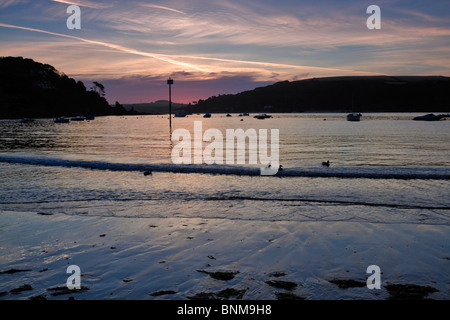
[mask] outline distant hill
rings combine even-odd
[[[127,104],[122,105],[126,110],[130,111],[134,111],[139,113],[150,114],[168,114],[169,110],[169,100],[160,100],[153,102],[149,103]],[[172,113],[174,114],[178,112],[187,112],[188,105],[179,103],[172,102]]]
[[[339,77],[317,78],[291,82],[285,81],[239,93],[215,96],[191,105],[172,103],[172,113],[220,113],[265,112],[275,113],[290,112],[352,112],[352,100],[354,112],[450,112],[450,78],[438,76],[359,76],[357,77]],[[0,118],[35,118],[82,115],[113,115],[145,113],[150,114],[168,114],[168,101],[162,100],[151,103],[122,105],[118,102],[111,106],[104,97],[105,89],[99,82],[94,82],[94,86],[88,90],[83,83],[67,76],[50,65],[19,57],[0,57]]]
[[[103,96],[105,88],[98,81],[93,89],[87,90],[82,81],[77,81],[60,72],[50,65],[44,64],[20,57],[0,57],[0,118],[38,118],[81,115],[99,115],[122,114],[127,112],[122,108],[111,107]]]
[[[340,77],[316,78],[291,82],[287,81],[282,82],[233,95],[221,95],[201,100],[189,110],[194,113],[215,112],[313,112],[352,112],[352,99],[354,103],[354,112],[450,112],[450,78],[438,76],[359,76],[356,77]]]

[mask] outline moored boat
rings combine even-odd
[[[70,120],[64,117],[61,117],[57,118],[53,121],[56,123],[69,123],[70,121]]]
[[[363,116],[359,113],[351,113],[347,115],[347,121],[360,121],[360,117]]]
[[[86,119],[85,117],[81,116],[75,116],[77,117],[73,117],[69,120],[74,121],[85,121]]]
[[[259,119],[273,118],[272,117],[271,115],[264,114],[260,114],[255,116],[254,117],[254,118]]]
[[[427,114],[426,115],[414,117],[413,120],[418,121],[437,121],[441,120],[444,116],[443,115]]]
[[[347,115],[347,121],[357,122],[361,120],[360,119],[362,115],[363,114],[354,112],[354,97],[352,93],[352,112],[348,114]]]
[[[36,121],[33,119],[28,118],[24,118],[19,121],[21,123],[30,123]]]

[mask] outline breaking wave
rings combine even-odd
[[[0,162],[6,163],[45,166],[75,168],[81,168],[95,170],[124,171],[142,171],[181,173],[188,173],[249,176],[259,176],[261,171],[259,167],[231,165],[183,164],[161,163],[144,164],[140,163],[119,163],[102,161],[82,160],[73,160],[47,156],[0,154]],[[444,167],[410,167],[388,166],[350,166],[346,167],[285,167],[275,175],[281,177],[311,177],[334,178],[355,178],[378,179],[425,179],[446,180],[450,180],[450,168]]]

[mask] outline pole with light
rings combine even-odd
[[[172,110],[171,93],[171,86],[173,85],[174,81],[169,77],[168,81],[167,79],[167,83],[169,86],[169,115],[170,131],[172,127],[171,122],[172,114]]]

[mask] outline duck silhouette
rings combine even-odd
[[[279,165],[278,171],[282,171],[283,170],[282,165]],[[271,168],[271,164],[270,163],[267,167],[269,170]]]
[[[322,166],[324,166],[329,167],[330,165],[330,161],[329,160],[326,162],[322,162]]]
[[[144,172],[144,176],[152,175],[152,171],[150,170]]]

